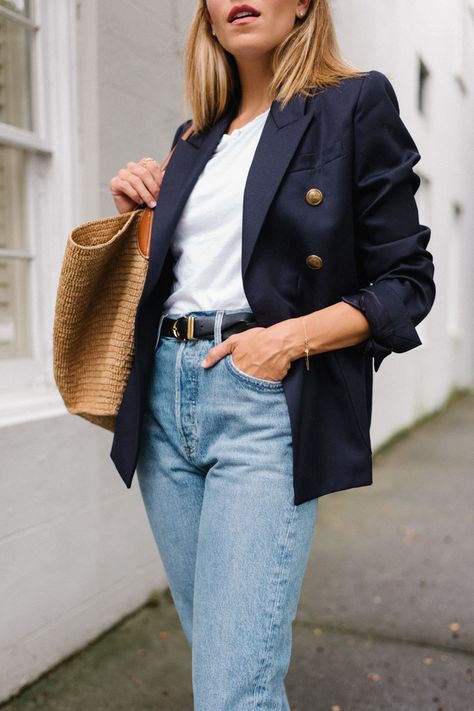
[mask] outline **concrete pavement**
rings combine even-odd
[[[293,656],[286,684],[293,711],[474,711],[474,577],[473,554],[474,530],[474,393],[457,397],[442,413],[424,423],[374,457],[374,485],[321,497],[313,547],[293,632]],[[1,707],[5,711],[192,711],[191,656],[168,592],[164,593],[83,650]]]

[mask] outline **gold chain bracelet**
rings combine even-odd
[[[305,351],[306,368],[308,372],[309,370],[309,345],[306,330],[306,324],[304,318],[303,321],[303,325],[305,333],[305,346],[304,353]]]

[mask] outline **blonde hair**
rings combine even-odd
[[[341,58],[337,42],[334,24],[328,0],[311,0],[305,18],[297,18],[293,29],[275,49],[272,61],[273,78],[269,86],[270,100],[279,100],[284,107],[296,93],[309,96],[315,90],[339,83],[344,78],[367,74],[349,64]],[[212,34],[211,26],[206,15],[206,0],[200,0],[188,32],[184,56],[184,113],[187,105],[191,106],[194,131],[198,133],[206,131],[219,120],[232,104],[240,100],[240,84],[236,61],[232,54],[225,50]]]

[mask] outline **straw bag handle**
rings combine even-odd
[[[145,206],[139,222],[137,239],[139,252],[147,259],[149,259],[154,208],[152,208]],[[161,165],[162,172],[164,173],[174,151],[176,147],[177,143],[173,147],[164,161]],[[193,125],[191,124],[181,136],[181,140],[186,140],[193,131]]]

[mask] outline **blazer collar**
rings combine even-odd
[[[307,110],[308,98],[297,94],[283,107],[278,100],[273,100],[259,140],[248,174],[244,195],[242,237],[242,277],[244,278],[259,233],[273,197],[302,136],[314,113]],[[197,180],[235,114],[232,106],[208,131],[189,137],[186,141],[179,139],[162,181],[158,203],[153,220],[149,267],[142,294],[141,302],[149,295],[157,284],[174,231],[186,202]]]
[[[283,108],[280,102],[276,99],[271,103],[269,115],[277,128],[281,128],[297,120],[305,115],[308,104],[308,100],[300,95],[297,95],[290,100],[287,105]],[[191,135],[186,142],[196,148],[200,148],[204,141],[211,135],[217,137],[217,144],[236,113],[235,112],[235,107],[230,107],[214,125],[205,133]]]

